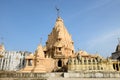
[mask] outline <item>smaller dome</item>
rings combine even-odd
[[[44,58],[44,54],[43,50],[42,45],[38,45],[37,50],[36,50],[34,55],[40,58]]]
[[[116,52],[119,51],[120,51],[120,44],[118,44],[116,48]]]
[[[78,54],[82,55],[83,56],[90,55],[85,51],[80,50],[79,52],[78,50]]]

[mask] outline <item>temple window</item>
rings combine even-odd
[[[61,41],[61,38],[58,38],[58,41]]]
[[[74,53],[73,49],[72,52],[73,53]]]
[[[84,60],[85,65],[86,64],[86,60]]]
[[[88,60],[89,65],[91,62],[91,60]]]
[[[44,51],[45,56],[45,58],[47,54],[46,53],[48,52]]]
[[[95,64],[95,60],[93,58],[93,64]]]
[[[62,67],[62,61],[60,59],[58,62],[58,67]]]
[[[102,66],[101,69],[102,70],[103,70]]]
[[[74,44],[73,40],[71,43]]]
[[[48,42],[45,43],[48,44]]]
[[[61,47],[57,48],[60,50],[58,51],[61,51]]]

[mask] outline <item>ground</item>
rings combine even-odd
[[[32,78],[22,79],[24,78],[20,79],[22,78],[19,79],[15,78],[17,79],[7,78],[0,78],[0,80],[120,80],[120,78],[55,78],[43,79],[32,79],[34,78],[30,79]]]

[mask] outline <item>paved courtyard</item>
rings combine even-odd
[[[120,78],[50,78],[47,80],[120,80]]]
[[[41,79],[37,78],[39,79],[34,79],[32,78],[33,79],[29,78],[25,79],[21,78],[23,79],[19,78],[21,79],[15,78],[17,79],[13,78],[15,79],[9,78],[0,78],[0,80],[120,80],[120,78],[53,78],[45,79]]]

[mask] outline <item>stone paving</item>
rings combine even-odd
[[[0,80],[120,80],[120,78],[51,78],[45,79],[41,79],[37,78],[39,79],[31,78],[24,79],[22,78],[13,78],[15,79],[11,78],[0,78]]]
[[[120,78],[50,78],[47,80],[120,80]]]

